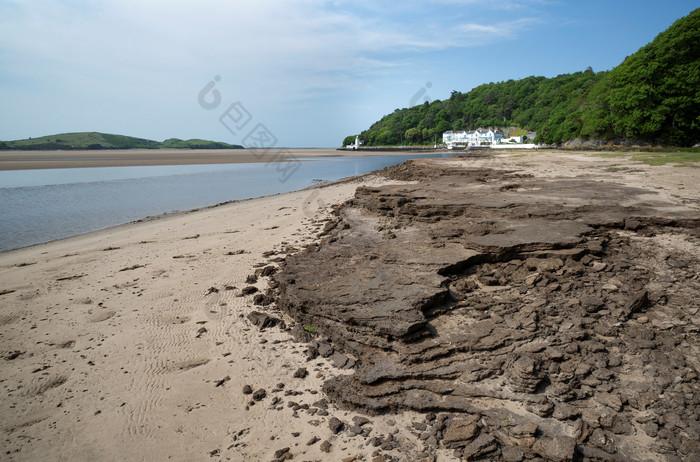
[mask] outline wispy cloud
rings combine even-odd
[[[412,0],[402,3],[362,0],[240,0],[235,2],[168,0],[106,0],[90,3],[67,0],[7,0],[0,4],[0,80],[18,82],[31,92],[29,86],[73,97],[77,104],[103,104],[108,95],[120,95],[118,104],[160,104],[167,107],[217,74],[224,76],[222,84],[265,106],[297,104],[301,101],[354,90],[372,79],[394,75],[405,76],[420,57],[430,53],[453,49],[463,49],[515,38],[533,24],[536,19],[522,15],[494,14],[493,3],[483,0],[443,0],[427,4]],[[18,87],[4,89],[8,93],[16,92]]]

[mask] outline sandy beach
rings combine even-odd
[[[358,185],[386,182],[372,177],[353,182],[247,201],[125,225],[103,231],[0,254],[0,328],[3,358],[0,378],[5,396],[0,413],[4,457],[10,460],[209,460],[212,453],[224,460],[270,460],[278,449],[288,447],[314,460],[329,460],[319,447],[330,437],[336,454],[356,452],[358,446],[347,437],[332,438],[326,417],[314,416],[306,410],[288,406],[293,402],[307,406],[323,398],[318,389],[329,374],[345,373],[323,358],[307,363],[305,345],[292,342],[288,334],[275,327],[261,332],[244,317],[254,310],[253,295],[241,296],[248,277],[271,261],[262,254],[307,245],[323,226],[331,205],[349,199]],[[242,391],[245,385],[266,391],[266,398],[258,402]],[[309,371],[305,378],[293,378],[299,367]],[[266,277],[252,285],[265,290]],[[374,430],[392,430],[377,421]],[[347,421],[353,416],[343,412],[335,414]],[[313,437],[322,439],[308,446]]]
[[[266,150],[234,149],[211,150],[203,149],[157,149],[100,150],[58,151],[0,151],[0,170],[42,169],[96,167],[133,166],[178,165],[249,163],[258,162],[283,162],[295,159],[311,159],[321,157],[374,156],[383,155],[404,155],[408,153],[400,151],[343,151],[327,148],[281,148]]]
[[[416,430],[426,417],[416,412],[370,416],[341,409],[325,400],[321,387],[328,378],[352,372],[321,356],[309,361],[306,344],[297,342],[280,326],[258,329],[247,316],[255,310],[253,287],[263,294],[279,259],[314,242],[330,216],[332,206],[352,198],[357,187],[404,183],[370,175],[322,187],[144,220],[93,233],[0,254],[0,380],[4,397],[0,406],[0,424],[3,458],[12,461],[165,460],[226,460],[237,461],[280,460],[290,453],[294,460],[377,460],[371,437],[390,434],[386,455],[396,448],[396,460],[420,460],[422,445]],[[534,173],[543,178],[587,176],[653,190],[656,200],[678,203],[678,207],[696,207],[700,198],[697,168],[652,167],[617,158],[601,159],[584,153],[509,153],[482,159],[456,159],[449,162]],[[424,460],[457,460],[450,449],[440,448]],[[134,160],[121,157],[106,165],[133,165]],[[208,153],[207,162],[225,161],[218,153]],[[71,161],[63,159],[41,164],[67,166]],[[74,162],[90,167],[96,161],[84,158]],[[293,328],[293,319],[271,310]],[[90,156],[88,151],[60,156]],[[205,163],[198,153],[191,163]],[[0,165],[7,169],[12,161],[3,159]],[[345,424],[341,430],[332,418]],[[318,151],[325,156],[337,151]],[[237,151],[229,156],[249,155]]]

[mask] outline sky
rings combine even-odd
[[[589,65],[595,72],[611,69],[697,6],[697,1],[600,0],[446,0],[420,1],[213,0],[0,0],[0,140],[12,140],[68,132],[96,131],[159,140],[200,138],[255,146],[255,134],[266,133],[266,143],[289,147],[338,147],[345,136],[359,133],[385,114],[429,100],[446,99],[452,90],[467,92],[480,84],[541,75],[548,77],[585,70]]]

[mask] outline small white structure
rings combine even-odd
[[[346,149],[351,149],[355,150],[359,148],[359,146],[363,144],[363,142],[359,140],[359,136],[357,136],[356,135],[354,144],[345,145]]]
[[[538,145],[530,143],[530,144],[505,143],[504,143],[500,144],[491,146],[492,149],[507,150],[530,149],[537,149]]]
[[[443,133],[443,143],[447,145],[448,149],[452,149],[456,147],[492,146],[500,143],[503,138],[503,133],[499,130],[494,130],[490,129],[486,130],[476,130],[466,131],[465,130],[457,131],[448,131]]]
[[[501,141],[501,143],[519,143],[517,144],[523,143],[523,137],[521,136],[511,136],[513,137],[506,138]]]

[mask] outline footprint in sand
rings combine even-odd
[[[64,349],[68,349],[73,347],[74,345],[75,347],[76,341],[74,340],[69,340],[67,341],[58,343],[57,347]]]
[[[109,311],[104,311],[93,314],[88,317],[88,322],[94,322],[92,323],[100,322],[104,321],[113,317],[116,313],[116,311],[112,310],[107,310]]]

